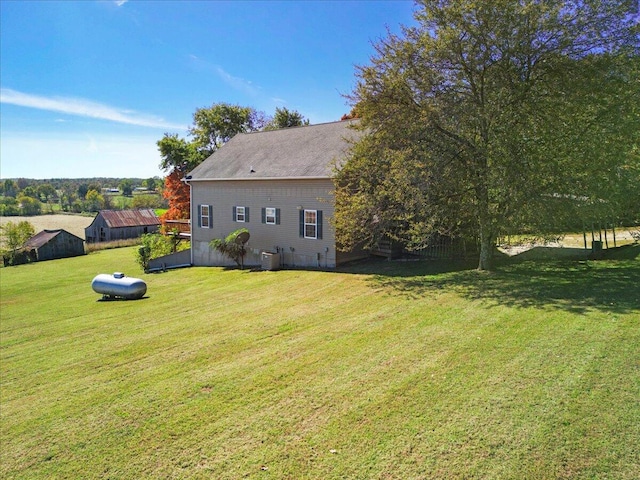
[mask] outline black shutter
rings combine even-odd
[[[304,237],[304,211],[302,208],[299,213],[299,235],[300,237]]]
[[[209,205],[208,208],[208,212],[209,212],[208,216],[209,220],[209,227],[207,228],[212,228],[213,213],[212,212],[212,205]]]
[[[317,237],[318,239],[322,239],[322,232],[323,234],[322,227],[322,211],[318,210],[316,219],[317,223]]]
[[[197,209],[198,227],[202,227],[201,222],[201,214],[202,206],[198,204]]]
[[[234,205],[232,208],[232,213],[233,217],[232,219],[235,223],[236,221],[236,217],[237,219],[236,212],[236,208]]]
[[[245,207],[245,222],[248,223],[249,223],[250,219],[249,218],[249,207]]]
[[[276,224],[279,225],[280,223],[280,209],[278,208],[276,208]]]
[[[267,208],[263,207],[261,209],[261,223],[265,224],[266,222],[266,209]]]

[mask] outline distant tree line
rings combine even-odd
[[[95,212],[104,209],[143,208],[166,208],[166,202],[161,196],[164,185],[163,179],[155,177],[145,179],[137,178],[93,178],[71,179],[52,179],[44,180],[20,178],[0,180],[0,216],[33,216],[58,211],[74,213]],[[147,195],[133,195],[135,191]],[[131,197],[126,200],[122,197]]]

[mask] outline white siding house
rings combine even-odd
[[[246,228],[250,234],[244,264],[249,265],[260,265],[263,252],[279,253],[282,266],[299,267],[332,268],[341,263],[353,259],[357,254],[336,252],[334,231],[329,221],[334,212],[332,172],[334,164],[344,158],[351,141],[359,138],[360,132],[350,127],[353,121],[338,122],[237,135],[187,175],[186,180],[191,186],[191,244],[193,265],[224,266],[235,264],[209,247],[209,242],[215,238],[223,238],[239,228]]]

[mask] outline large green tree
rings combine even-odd
[[[15,198],[16,197],[19,190],[15,181],[11,179],[6,179],[2,184],[2,194],[7,197],[11,197]]]
[[[37,191],[40,198],[43,202],[49,202],[55,197],[57,193],[55,188],[49,183],[44,183],[37,186]]]
[[[33,216],[41,214],[42,204],[38,199],[32,197],[24,196],[19,196],[17,199],[20,209],[21,215],[28,216]]]
[[[84,203],[83,208],[85,211],[92,212],[98,212],[105,207],[105,199],[96,189],[92,189],[87,192]]]
[[[118,187],[123,196],[132,196],[133,190],[133,183],[131,179],[122,179],[119,183]]]
[[[145,179],[142,183],[142,185],[150,191],[155,191],[159,183],[158,178],[156,177],[151,177],[147,179]]]
[[[245,133],[259,130],[265,126],[265,115],[250,107],[245,107],[223,103],[216,103],[210,107],[197,109],[193,115],[193,124],[190,128],[189,132],[198,151],[205,158],[209,156],[238,133]]]
[[[285,107],[281,108],[276,106],[275,116],[265,125],[264,130],[273,130],[298,126],[309,125],[310,121],[297,111],[295,110],[290,110]]]
[[[53,208],[52,204],[53,200],[57,195],[56,189],[49,183],[42,183],[37,188],[38,196],[42,202],[46,202],[49,206],[49,211],[53,213]]]
[[[497,236],[509,230],[561,228],[584,205],[606,204],[615,209],[615,195],[638,164],[637,145],[640,130],[638,68],[638,3],[633,0],[586,0],[564,1],[522,0],[423,0],[415,16],[418,25],[378,42],[371,64],[357,68],[358,83],[350,98],[368,134],[353,147],[349,161],[336,172],[336,223],[338,247],[372,246],[385,235],[416,249],[425,244],[433,233],[469,236],[480,239],[479,269],[492,269],[492,256]]]

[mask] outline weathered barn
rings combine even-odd
[[[31,252],[30,257],[39,261],[57,259],[71,257],[85,254],[84,245],[84,240],[62,229],[55,230],[44,230],[31,237],[25,244],[23,249],[27,252]]]
[[[85,230],[85,238],[88,243],[105,242],[139,237],[144,234],[157,232],[161,223],[153,209],[136,209],[134,210],[104,210],[100,211],[93,221]]]

